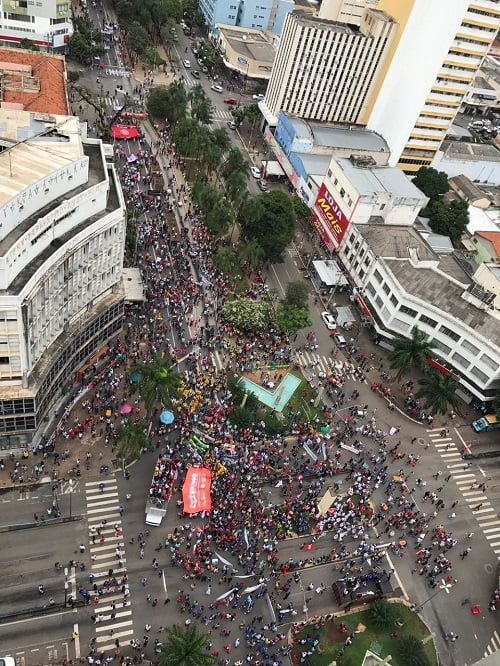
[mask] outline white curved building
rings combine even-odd
[[[101,140],[86,138],[85,127],[74,116],[54,116],[0,108],[0,221],[0,448],[16,448],[29,443],[58,396],[75,380],[78,369],[98,353],[121,327],[124,296],[121,281],[125,231],[125,207],[119,182],[113,167],[106,162]]]

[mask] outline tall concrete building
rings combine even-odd
[[[366,11],[359,27],[314,16],[307,12],[295,12],[287,16],[266,95],[260,107],[269,125],[275,126],[280,111],[314,121],[360,124],[365,116],[372,91],[377,81],[378,75],[396,33],[397,25],[386,12],[371,9]]]
[[[200,0],[199,7],[203,14],[209,30],[213,30],[216,24],[221,24],[270,32],[276,34],[281,33],[287,14],[294,10],[294,0]]]
[[[372,96],[365,120],[368,127],[383,134],[391,149],[391,164],[397,164],[408,173],[415,172],[422,166],[430,166],[460,106],[500,27],[500,3],[496,0],[398,0],[380,0],[378,6],[392,16],[398,25],[397,34],[390,48],[390,54],[382,67],[382,72]]]
[[[66,392],[80,369],[80,381],[85,381],[84,366],[106,351],[106,345],[121,327],[124,298],[122,271],[125,231],[125,206],[118,177],[105,158],[104,146],[100,140],[87,137],[84,128],[76,117],[0,108],[0,120],[2,151],[0,155],[0,448],[16,449],[28,445],[43,426],[45,417],[58,398]]]
[[[392,151],[390,164],[399,166],[409,173],[430,165],[500,27],[500,3],[496,0],[380,0],[375,10],[369,0],[327,0],[318,16],[300,13],[287,16],[266,97],[260,106],[267,123],[272,126],[280,110],[309,120],[363,125],[383,135]]]
[[[41,47],[50,48],[64,47],[73,32],[71,0],[44,0],[35,2],[31,0],[0,0],[0,41],[7,43],[18,43],[25,39],[29,40]]]

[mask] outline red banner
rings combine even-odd
[[[320,188],[315,202],[314,211],[317,216],[322,227],[324,227],[328,234],[332,239],[337,249],[342,240],[349,223],[349,219],[344,214],[323,182]]]
[[[188,469],[183,485],[182,491],[184,507],[184,512],[191,514],[206,511],[210,511],[212,507],[210,494],[211,478],[211,473],[209,469],[205,468],[198,468],[192,467]]]
[[[137,127],[133,126],[123,125],[118,125],[111,126],[111,134],[113,137],[122,139],[123,138],[129,139],[137,137],[139,133]]]

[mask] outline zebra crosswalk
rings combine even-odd
[[[88,522],[91,542],[89,547],[91,556],[93,582],[105,592],[98,597],[99,602],[96,606],[96,614],[103,618],[95,622],[96,646],[99,651],[107,651],[117,649],[116,641],[129,640],[133,637],[133,624],[128,583],[124,582],[107,593],[103,581],[113,578],[122,579],[126,573],[126,556],[123,539],[119,497],[116,479],[107,477],[105,481],[85,482],[85,490]]]
[[[500,519],[496,509],[485,493],[485,487],[482,479],[477,476],[474,470],[462,456],[463,447],[459,448],[449,434],[443,437],[439,431],[431,429],[426,433],[446,465],[448,472],[460,491],[464,501],[472,513],[485,537],[496,556],[500,561]]]
[[[499,650],[500,650],[500,637],[497,631],[493,631],[493,636],[488,644],[485,652],[484,653],[484,657],[486,657],[490,655]]]

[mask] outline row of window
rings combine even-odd
[[[384,282],[382,289],[386,295],[390,296],[391,303],[395,307],[399,306],[398,311],[403,314],[433,329],[438,328],[439,322],[424,314],[419,315],[418,311],[403,304],[399,305],[398,301],[394,294],[390,295],[391,291],[388,284]],[[461,347],[476,357],[476,359],[496,373],[500,367],[499,364],[486,354],[484,353],[480,356],[480,349],[466,339],[462,339]],[[439,326],[439,332],[452,340],[456,343],[461,339],[461,335],[443,324]],[[439,340],[432,340],[434,346],[447,355],[451,353],[452,349]],[[472,362],[468,361],[457,352],[453,358],[465,368],[469,367]],[[373,275],[378,284],[382,284],[383,280],[382,276],[376,268]],[[374,285],[369,283],[366,288],[372,296],[376,295],[377,291]],[[380,308],[383,304],[382,299],[378,296],[375,301]],[[464,363],[459,360],[460,358],[464,359]],[[380,303],[376,300],[380,298]]]

